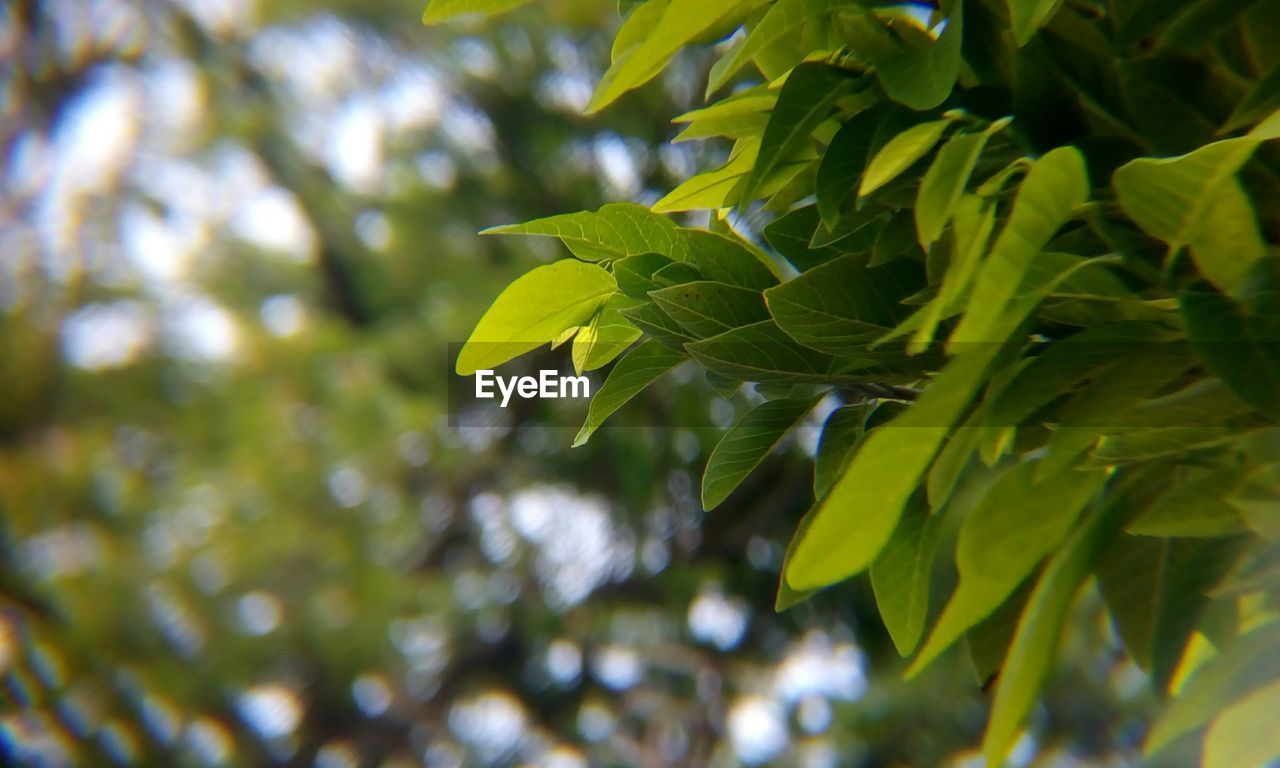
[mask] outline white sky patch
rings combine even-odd
[[[382,88],[379,94],[379,105],[391,130],[400,134],[420,131],[433,125],[439,120],[443,112],[446,99],[445,89],[437,75],[424,66],[406,65],[389,81]]]
[[[124,300],[110,303],[88,305],[64,319],[61,331],[61,343],[64,357],[73,366],[93,370],[116,368],[135,361],[153,342],[155,333],[154,318],[139,302]]]
[[[493,125],[486,114],[470,106],[455,102],[446,107],[441,120],[441,128],[448,140],[464,153],[477,154],[490,150],[493,145],[495,135]]]
[[[194,294],[183,297],[167,308],[165,323],[166,340],[176,354],[195,360],[214,363],[230,361],[238,351],[240,335],[234,316],[211,299],[202,295]]]
[[[134,265],[146,278],[159,283],[175,283],[187,276],[196,252],[207,244],[207,232],[198,222],[188,217],[162,217],[151,209],[138,205],[130,205],[121,212],[120,227],[124,250]]]
[[[254,687],[243,693],[237,698],[236,707],[242,719],[265,740],[272,740],[288,736],[296,730],[302,719],[302,707],[297,695],[292,689],[277,683],[269,683]]]
[[[383,142],[384,118],[376,102],[366,98],[349,100],[333,118],[332,128],[328,136],[324,156],[325,165],[338,182],[354,191],[365,194],[371,194],[377,191],[381,183],[383,163]]]
[[[297,334],[305,327],[307,318],[304,304],[297,296],[281,294],[270,297],[263,301],[259,311],[261,320],[268,333],[278,338],[288,337]]]
[[[256,7],[256,0],[176,0],[179,4],[186,8],[197,21],[211,31],[222,34],[247,28],[253,20]]]
[[[728,715],[728,729],[730,741],[740,760],[749,765],[756,765],[768,762],[780,756],[787,748],[789,741],[785,715],[776,702],[759,696],[745,696],[737,700],[731,705]]]
[[[623,140],[614,134],[605,134],[596,138],[592,145],[596,164],[601,173],[604,190],[608,198],[631,198],[640,192],[642,186],[639,172],[633,155]]]
[[[282,187],[270,186],[245,199],[232,216],[229,223],[231,231],[242,240],[262,250],[282,255],[300,262],[308,261],[313,257],[318,246],[318,239],[308,219],[292,194]]]
[[[744,601],[727,598],[718,591],[704,589],[690,604],[687,619],[690,631],[696,640],[710,644],[722,651],[731,649],[740,643],[745,633],[750,614]]]

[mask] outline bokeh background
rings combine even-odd
[[[570,449],[574,403],[513,407],[503,421],[448,420],[449,353],[505,284],[535,264],[562,256],[550,241],[477,237],[479,228],[624,200],[651,202],[727,149],[713,142],[672,143],[670,117],[698,105],[708,58],[685,52],[665,76],[595,118],[581,117],[619,21],[608,0],[543,1],[497,21],[423,29],[419,0],[6,0],[0,10],[0,764],[40,766],[546,766],[974,766],[988,699],[961,650],[908,684],[863,582],[842,585],[780,615],[771,606],[786,538],[811,501],[812,429],[782,449],[724,506],[704,517],[694,487],[718,429],[744,411],[752,393],[717,398],[695,370],[678,370],[627,409],[641,426],[604,429],[586,448]],[[1014,754],[1014,766],[1134,766],[1153,703],[1141,672],[1122,656],[1091,592],[1079,604],[1059,672]],[[559,366],[563,349],[516,365]]]

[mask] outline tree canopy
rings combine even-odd
[[[678,141],[729,141],[724,164],[699,170],[648,207],[615,205],[488,230],[490,234],[558,236],[569,257],[519,279],[493,301],[458,358],[458,374],[495,364],[547,342],[571,344],[574,366],[591,369],[617,356],[576,442],[585,442],[605,418],[669,371],[690,360],[718,392],[751,388],[759,404],[725,432],[704,467],[701,499],[708,512],[720,506],[786,435],[819,406],[825,420],[815,458],[814,506],[796,525],[776,589],[780,610],[849,577],[869,573],[881,619],[913,677],[962,640],[994,692],[982,746],[988,765],[1003,765],[1052,670],[1060,638],[1084,585],[1095,582],[1126,651],[1170,704],[1144,742],[1149,760],[1221,768],[1261,764],[1280,755],[1270,713],[1278,695],[1280,441],[1280,8],[1274,2],[975,0],[909,5],[817,0],[651,0],[620,4],[625,17],[586,111],[606,110],[658,76],[683,47],[716,43],[703,106],[678,116]],[[428,23],[519,4],[434,0],[427,8]],[[575,264],[585,279],[546,281],[534,301],[521,286],[564,264]],[[710,211],[704,226],[679,227],[666,213]],[[953,586],[939,590],[930,572],[940,564],[954,573]],[[603,351],[595,331],[607,316],[613,334]]]

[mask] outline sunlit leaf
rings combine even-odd
[[[488,235],[527,235],[556,237],[571,246],[580,245],[590,247],[598,258],[620,258],[653,253],[679,260],[688,259],[688,245],[679,227],[667,217],[658,215],[641,206],[628,203],[607,204],[597,211],[558,215],[519,224],[505,225],[486,229],[481,233]],[[583,254],[574,251],[581,259]]]
[[[428,4],[423,16],[423,23],[428,24],[437,24],[449,21],[457,17],[472,14],[485,16],[499,14],[526,4],[530,0],[428,0]]]
[[[456,365],[457,374],[465,376],[473,374],[478,370],[489,369],[553,340],[569,327],[584,324],[617,288],[613,276],[603,268],[571,259],[535,268],[512,283],[502,292],[481,318],[460,353]]]

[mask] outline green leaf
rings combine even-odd
[[[612,296],[599,308],[585,327],[573,338],[572,359],[577,374],[598,369],[611,362],[641,336],[642,332],[626,320],[620,310],[638,306],[641,302],[618,293]]]
[[[1094,462],[1101,465],[1109,465],[1135,462],[1217,446],[1243,438],[1265,428],[1258,425],[1191,427],[1182,426],[1132,430],[1106,436],[1093,455]]]
[[[863,434],[863,425],[867,415],[867,409],[864,404],[843,406],[832,411],[824,425],[815,457],[814,488],[814,497],[820,499],[825,496],[834,481],[847,464],[859,439]]]
[[[653,273],[652,280],[657,288],[663,288],[705,279],[703,273],[693,264],[686,262],[674,262],[659,269]]]
[[[481,318],[460,353],[456,365],[457,374],[465,376],[472,375],[478,370],[487,370],[555,339],[568,328],[584,324],[617,288],[613,276],[601,267],[569,259],[534,268],[510,284],[498,297]]]
[[[991,136],[1010,123],[1009,117],[994,123],[985,130],[977,133],[964,133],[953,136],[941,149],[923,178],[916,200],[915,218],[920,244],[926,249],[941,237],[942,232],[954,212],[980,156]]]
[[[1172,252],[1191,244],[1193,256],[1204,275],[1229,294],[1235,292],[1248,269],[1249,261],[1258,258],[1248,224],[1232,221],[1231,217],[1249,209],[1249,204],[1234,180],[1235,175],[1263,141],[1280,137],[1280,111],[1276,111],[1246,136],[1211,143],[1185,155],[1172,158],[1139,158],[1124,165],[1113,174],[1112,183],[1119,202],[1128,216],[1148,234],[1169,244]],[[1253,250],[1238,257],[1229,250],[1232,243],[1242,244]],[[1230,225],[1230,232],[1222,235],[1213,230],[1224,225]]]
[[[1034,584],[1029,580],[1022,585],[995,611],[968,631],[963,639],[978,682],[985,690],[989,690],[992,683],[997,679],[1017,629],[1018,621],[1025,607]]]
[[[727,0],[723,2],[707,2],[703,0],[671,0],[656,23],[652,25],[648,34],[643,41],[631,47],[616,60],[599,81],[586,111],[592,113],[601,110],[626,92],[643,84],[657,75],[680,49],[729,16],[739,11],[743,3],[736,0]]]
[[[845,205],[857,187],[857,183],[866,168],[874,139],[880,126],[902,108],[887,102],[875,106],[851,118],[835,135],[824,152],[817,173],[815,188],[818,210],[824,223],[829,230],[834,228]]]
[[[783,85],[776,105],[770,115],[754,165],[745,180],[739,204],[744,206],[756,198],[768,177],[799,148],[809,140],[814,131],[829,115],[836,101],[851,91],[860,83],[851,72],[822,62],[805,62],[794,68]]]
[[[706,93],[707,97],[721,88],[748,62],[759,53],[786,36],[794,34],[805,23],[816,18],[831,7],[833,0],[780,0],[772,6],[750,31],[741,45],[715,64],[710,71]]]
[[[930,580],[941,518],[930,515],[926,505],[918,504],[905,514],[883,550],[871,565],[870,575],[880,614],[899,654],[904,657],[911,654],[920,640],[929,608]]]
[[[646,40],[653,32],[669,5],[669,0],[649,0],[641,2],[627,14],[626,18],[615,36],[611,51],[610,62],[616,62]]]
[[[770,319],[760,292],[719,282],[696,281],[654,291],[650,295],[660,308],[695,338],[707,338],[735,328]]]
[[[811,525],[797,543],[793,557],[783,575],[792,588],[802,591],[837,582],[867,568],[886,544],[897,525],[903,509],[952,425],[959,419],[975,393],[998,349],[992,344],[983,349],[953,360],[930,384],[914,404],[890,424],[875,430],[864,440],[846,470],[817,508]]]
[[[1226,133],[1251,125],[1280,108],[1280,66],[1274,66],[1267,75],[1260,79],[1246,96],[1240,101],[1219,132]]]
[[[804,417],[817,402],[816,398],[775,400],[764,403],[750,412],[724,435],[711,453],[702,479],[702,503],[705,510],[709,511],[719,506],[740,483],[756,468],[773,449]]]
[[[1002,765],[1009,749],[1034,703],[1053,663],[1062,629],[1075,596],[1085,579],[1094,560],[1099,541],[1107,538],[1117,524],[1118,510],[1113,504],[1075,530],[1064,545],[1046,565],[1024,608],[1003,666],[982,747],[988,766]]]
[[[1154,755],[1180,737],[1204,726],[1216,715],[1260,685],[1280,679],[1280,623],[1272,622],[1241,635],[1196,670],[1165,710],[1148,735],[1144,748],[1146,755]]]
[[[698,174],[686,180],[653,205],[652,210],[658,213],[663,213],[722,208],[730,194],[753,167],[760,148],[760,138],[748,136],[736,142],[726,163],[718,169]]]
[[[769,117],[769,113],[777,102],[778,92],[762,84],[733,95],[707,107],[685,113],[673,119],[672,123],[684,123],[689,124],[671,141],[675,143],[715,136],[724,136],[735,139],[762,134]]]
[[[677,349],[682,349],[685,343],[693,340],[686,330],[654,303],[650,302],[637,307],[622,310],[621,313],[631,324],[667,346]]]
[[[764,383],[827,383],[833,367],[832,358],[797,344],[770,320],[736,328],[707,339],[686,344],[686,349],[691,356],[708,368],[725,376]]]
[[[1240,533],[1246,530],[1237,511],[1225,501],[1243,481],[1243,474],[1237,469],[1192,472],[1179,480],[1126,529],[1134,535],[1157,537],[1221,537]]]
[[[1174,340],[1169,332],[1161,327],[1142,323],[1122,323],[1088,329],[1051,345],[1041,354],[1033,359],[997,396],[992,406],[991,423],[1002,426],[1019,424],[1052,401],[1068,393],[1103,369],[1150,346]]]
[[[1104,554],[1098,565],[1099,584],[1112,617],[1130,655],[1152,674],[1154,684],[1161,690],[1168,685],[1182,656],[1186,644],[1208,602],[1207,593],[1229,570],[1241,550],[1237,539],[1172,539],[1124,535],[1115,539]]]
[[[1280,710],[1280,682],[1273,682],[1254,691],[1244,698],[1232,704],[1215,719],[1205,737],[1203,768],[1237,768],[1243,766],[1263,766],[1280,757],[1280,728],[1275,728],[1276,712]]]
[[[1274,317],[1269,324],[1247,314],[1245,307],[1228,297],[1209,291],[1188,291],[1181,296],[1180,303],[1189,339],[1206,364],[1244,401],[1270,415],[1280,418],[1280,336],[1276,336]]]
[[[654,381],[686,359],[684,355],[668,348],[654,340],[648,340],[639,345],[625,356],[613,367],[591,402],[586,420],[573,442],[574,447],[584,445],[605,420]]]
[[[904,260],[869,269],[864,266],[862,257],[850,256],[836,259],[813,269],[788,282],[765,291],[764,296],[770,312],[782,330],[801,344],[832,354],[864,352],[870,343],[898,323],[908,312],[901,302],[917,288],[923,277],[918,265]]]
[[[900,334],[914,331],[909,349],[913,354],[922,351],[933,341],[939,322],[961,310],[995,224],[995,205],[970,194],[959,199],[954,212],[953,243],[952,253],[938,295],[886,338],[893,338]]]
[[[919,111],[931,109],[943,103],[951,93],[960,70],[963,32],[963,0],[956,0],[945,28],[933,43],[921,49],[911,50],[876,62],[876,71],[882,86],[887,94],[896,101]]]
[[[866,197],[897,177],[923,157],[937,144],[953,121],[944,119],[918,124],[895,135],[871,160],[862,176],[858,193],[860,197]]]
[[[918,674],[964,633],[1000,606],[1047,555],[1066,537],[1085,506],[1101,488],[1106,476],[1103,472],[1082,473],[1068,470],[1036,482],[1034,478],[1038,468],[1034,462],[1026,462],[1008,470],[990,486],[962,526],[957,544],[957,565],[960,581],[925,645],[907,672],[908,677]]]
[[[1021,185],[1010,217],[978,274],[963,318],[949,340],[948,351],[955,351],[959,345],[971,342],[1002,342],[1017,324],[1010,328],[1006,307],[1027,289],[1024,282],[1036,258],[1055,233],[1088,197],[1089,185],[1083,157],[1074,147],[1060,147],[1046,154],[1035,163]]]
[[[812,242],[821,221],[816,206],[811,205],[796,209],[771,222],[765,229],[765,238],[771,246],[799,271],[804,272],[830,260],[851,253],[838,244],[832,244],[820,247],[812,247]]]
[[[671,259],[657,254],[651,253],[627,257],[613,262],[613,274],[619,289],[623,294],[635,299],[646,300],[648,292],[660,288],[654,279],[654,273],[674,263]]]
[[[505,225],[486,229],[480,234],[491,235],[523,235],[556,237],[564,241],[578,257],[586,260],[615,259],[644,254],[658,254],[677,260],[688,260],[689,248],[681,229],[667,217],[656,214],[639,205],[628,203],[606,204],[597,211],[557,215],[520,224]]]
[[[761,291],[779,283],[779,270],[769,257],[753,246],[734,236],[695,229],[685,229],[684,233],[690,246],[690,259],[708,279]]]
[[[1202,225],[1190,241],[1191,254],[1200,272],[1211,282],[1227,291],[1237,292],[1254,266],[1266,256],[1266,249],[1253,206],[1238,180],[1230,179],[1219,186],[1211,203],[1205,211]]]
[[[460,16],[474,14],[488,16],[502,13],[526,4],[530,0],[429,0],[428,4],[422,19],[424,24],[431,25],[443,23]]]
[[[1009,10],[1011,26],[1014,34],[1015,41],[1019,47],[1026,45],[1037,31],[1048,23],[1061,5],[1062,0],[1006,0]]]

